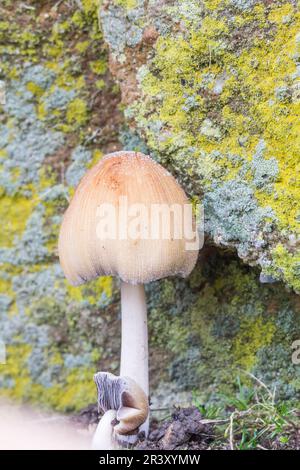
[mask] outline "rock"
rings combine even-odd
[[[213,8],[210,1],[176,0],[125,2],[103,1],[100,10],[100,22],[110,50],[111,70],[121,87],[123,101],[130,126],[141,138],[142,145],[146,144],[154,157],[167,166],[179,179],[191,196],[200,198],[206,209],[206,232],[219,245],[237,249],[239,256],[247,263],[264,268],[263,259],[274,277],[300,293],[300,285],[298,272],[299,256],[299,232],[300,195],[296,177],[300,131],[294,118],[294,103],[298,101],[299,17],[294,13],[293,0],[287,0],[283,6],[257,1],[231,1],[225,6],[222,2]],[[219,231],[220,215],[224,222],[228,215],[223,203],[223,189],[227,184],[232,187],[244,186],[245,190],[240,192],[233,230],[229,221],[226,230]],[[134,28],[139,28],[138,41],[129,43],[124,33],[120,44],[118,30],[130,31]],[[298,238],[296,249],[289,248],[288,237],[292,234]],[[205,206],[213,198],[222,215]],[[264,234],[264,244],[257,248],[255,240],[260,231]],[[243,223],[250,213],[254,216],[255,226]],[[149,30],[156,31],[150,44],[145,38]],[[241,237],[234,233],[237,227],[245,235]],[[273,228],[271,232],[267,228],[271,222]],[[114,28],[116,20],[121,24]]]

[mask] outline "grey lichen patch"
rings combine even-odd
[[[144,0],[138,0],[133,8],[128,10],[118,2],[105,2],[105,6],[100,11],[100,19],[102,26],[104,37],[107,43],[110,45],[111,49],[116,56],[120,57],[124,51],[125,47],[134,47],[140,43],[142,39],[143,33],[144,4]]]
[[[86,171],[87,164],[91,161],[92,157],[92,153],[88,150],[81,146],[78,146],[72,151],[70,164],[66,172],[66,180],[67,184],[71,187],[76,187]]]
[[[247,10],[251,8],[257,3],[256,0],[230,0],[230,4],[239,9],[243,10]]]
[[[207,192],[204,199],[204,203],[206,222],[206,230],[212,234],[213,238],[216,243],[229,242],[239,242],[240,250],[247,251],[245,246],[249,246],[255,242],[259,230],[263,225],[264,219],[269,218],[273,218],[272,210],[267,208],[260,208],[256,202],[253,190],[246,181],[229,181],[221,185],[212,186],[211,190]]]
[[[279,173],[278,163],[276,158],[265,159],[264,156],[265,145],[264,141],[260,141],[253,156],[252,164],[253,178],[253,182],[256,187],[260,189],[263,188],[270,191],[274,190],[272,183],[275,182]]]
[[[11,80],[6,83],[6,100],[3,106],[3,111],[6,118],[0,125],[0,147],[7,157],[3,159],[0,177],[0,184],[4,189],[7,194],[12,195],[25,189],[27,185],[39,183],[39,171],[46,156],[53,154],[64,144],[64,137],[62,133],[46,128],[39,119],[36,112],[36,108],[32,100],[33,94],[27,89],[26,85],[29,80],[39,86],[46,86],[51,84],[53,79],[53,73],[44,68],[36,66],[27,67],[25,74],[20,80]]]

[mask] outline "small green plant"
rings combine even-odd
[[[235,408],[240,411],[243,411],[248,409],[252,401],[255,394],[255,390],[245,386],[241,383],[241,380],[239,376],[236,378],[237,390],[236,395],[232,396],[225,395],[221,395],[221,396],[224,400],[225,404],[229,406],[233,406]]]
[[[214,419],[221,415],[220,414],[222,410],[221,407],[214,405],[206,405],[202,404],[196,400],[195,399],[194,403],[197,407],[203,417],[203,418],[210,419]]]
[[[299,433],[300,427],[300,415],[298,411],[285,402],[277,401],[275,391],[271,391],[263,382],[251,374],[247,373],[251,378],[253,382],[253,386],[248,386],[244,385],[239,377],[237,377],[236,384],[236,393],[230,396],[222,394],[221,398],[224,403],[224,408],[218,407],[214,405],[205,405],[200,402],[195,393],[194,396],[194,404],[197,406],[203,417],[205,422],[214,425],[214,441],[211,448],[219,448],[237,450],[266,449],[285,449],[290,448],[290,440]]]

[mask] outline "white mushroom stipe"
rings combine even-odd
[[[147,396],[149,394],[148,371],[148,340],[147,313],[145,293],[143,285],[134,285],[122,282],[121,285],[121,300],[122,322],[122,334],[121,355],[120,376],[128,376],[135,380],[141,387]]]
[[[92,450],[115,450],[119,448],[119,447],[114,437],[114,430],[113,423],[116,418],[116,410],[107,410],[104,414],[99,422],[93,437],[92,444]]]
[[[144,285],[134,285],[121,282],[121,300],[122,322],[121,362],[120,369],[120,375],[130,377],[141,386],[147,397],[149,396],[149,381],[148,358],[148,340],[147,311]],[[149,416],[140,427],[139,431],[148,436],[149,428]],[[134,443],[133,437],[131,437],[130,444]]]

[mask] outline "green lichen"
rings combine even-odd
[[[292,250],[294,251],[288,251],[282,244],[278,244],[272,252],[274,263],[277,268],[283,270],[284,276],[290,284],[294,284],[296,290],[300,292],[300,251]]]

